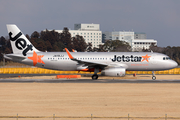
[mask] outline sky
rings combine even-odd
[[[68,27],[70,29],[74,29],[74,24],[79,23],[89,23],[100,24],[100,29],[102,32],[107,31],[127,31],[142,32],[146,33],[148,39],[154,39],[158,41],[158,46],[162,47],[171,46],[180,46],[180,0],[0,0],[0,36],[8,37],[7,31],[6,24],[16,24],[21,30],[25,34],[31,35],[35,31],[39,32],[45,29],[50,29],[61,30],[65,27]]]

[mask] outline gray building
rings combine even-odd
[[[70,31],[72,37],[75,37],[77,35],[83,36],[84,39],[87,44],[90,43],[92,44],[92,47],[94,47],[98,48],[100,44],[101,46],[102,44],[102,31],[100,31],[100,25],[98,24],[84,24],[80,23],[82,24],[75,24],[74,26],[74,30],[69,30],[69,33]],[[61,33],[62,33],[63,30],[55,30],[56,32]]]
[[[102,41],[104,44],[106,40],[112,40],[112,32],[105,31],[107,32],[103,32],[102,35]]]
[[[141,33],[135,32],[134,35],[134,39],[146,39],[146,34],[145,33]]]

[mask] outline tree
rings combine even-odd
[[[49,41],[45,41],[45,43],[47,50],[45,51],[52,51],[53,49],[53,48],[50,42]]]
[[[6,47],[4,53],[6,54],[10,54],[11,52],[11,50],[10,49]]]
[[[25,35],[28,40],[30,40],[30,36],[27,34]]]
[[[47,46],[45,46],[45,42],[44,41],[40,39],[36,39],[37,43],[37,49],[41,51],[47,51]]]
[[[36,31],[31,34],[31,38],[39,38],[40,36],[40,34]]]
[[[89,42],[88,41],[87,48],[87,52],[92,52],[92,44]]]
[[[0,45],[3,45],[1,46],[6,45],[6,39],[2,36],[1,35],[0,41]]]
[[[150,51],[156,52],[163,53],[164,49],[165,48],[159,47],[153,43],[152,43],[149,48],[149,52]]]
[[[60,41],[65,45],[67,49],[72,50],[73,49],[73,45],[71,39],[71,34],[69,33],[69,29],[65,27],[62,32],[61,34],[60,32]]]
[[[10,41],[10,39],[6,40],[6,47],[9,48],[10,52],[11,53],[12,53],[12,49]]]
[[[76,36],[72,38],[73,48],[74,49],[78,51],[79,52],[84,52],[86,50],[87,46],[87,45],[83,37],[78,35],[76,35]]]
[[[105,51],[118,52],[129,52],[131,49],[130,45],[126,42],[118,40],[107,40],[104,44],[102,48],[104,52]]]

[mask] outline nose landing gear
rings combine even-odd
[[[155,80],[156,80],[156,77],[154,71],[152,71],[152,79]]]

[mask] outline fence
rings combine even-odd
[[[57,116],[54,114],[51,116],[19,116],[18,114],[15,116],[0,116],[0,119],[8,119],[12,118],[10,119],[12,120],[13,117],[15,119],[13,120],[17,119],[15,120],[21,119],[19,120],[24,119],[38,119],[36,120],[42,119],[55,120],[59,120],[60,118],[60,120],[64,119],[62,120],[73,119],[81,119],[81,120],[85,119],[89,120],[110,119],[112,120],[113,119],[130,120],[143,120],[147,119],[150,120],[148,119],[153,120],[171,120],[178,119],[176,120],[180,119],[180,117],[173,117],[167,116],[167,114],[164,115],[166,116],[158,117],[133,117],[128,114],[129,115],[116,117],[97,116],[93,116],[91,113],[91,116]]]
[[[77,73],[82,74],[94,74],[94,72],[93,72],[89,73],[91,72],[75,71],[62,71],[52,70],[40,68],[0,68],[0,74],[79,74]],[[174,68],[174,69],[162,71],[155,71],[155,74],[180,74],[180,68]],[[140,74],[152,74],[152,71],[126,71],[126,74],[135,74],[133,73]]]

